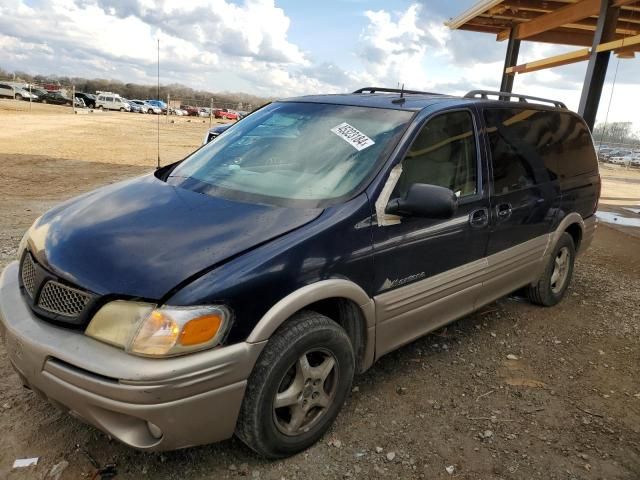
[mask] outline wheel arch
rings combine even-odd
[[[352,341],[356,353],[357,371],[362,372],[369,368],[373,362],[375,343],[375,309],[373,301],[360,286],[350,281],[342,279],[331,279],[317,282],[303,287],[291,293],[272,306],[256,325],[247,339],[248,343],[258,343],[268,340],[276,331],[281,326],[296,313],[302,310],[313,310],[330,318],[343,327],[347,332]]]
[[[566,232],[572,237],[576,251],[579,253],[585,229],[585,222],[581,215],[575,212],[572,212],[565,216],[552,234],[552,246],[556,245],[562,235]]]

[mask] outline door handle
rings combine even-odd
[[[475,210],[470,213],[469,222],[472,227],[479,228],[487,226],[489,222],[489,213],[487,208],[482,208]]]
[[[504,203],[496,206],[496,214],[498,218],[499,221],[504,221],[508,219],[509,219],[512,214],[512,207],[510,203]]]

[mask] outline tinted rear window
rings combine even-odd
[[[572,113],[556,111],[527,110],[512,108],[491,108],[484,111],[492,154],[494,177],[494,189],[496,193],[504,193],[547,181],[579,175],[597,170],[597,161],[590,133],[582,120]]]

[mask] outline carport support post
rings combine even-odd
[[[209,123],[210,128],[212,123],[213,109],[213,98],[211,98],[210,101],[210,106]]]
[[[602,52],[597,52],[596,47],[602,43],[614,40],[619,12],[619,7],[615,7],[611,6],[611,0],[602,0],[600,12],[595,33],[593,38],[592,49],[588,65],[578,110],[583,117],[592,132],[595,125],[596,116],[602,92],[611,53],[610,51]]]
[[[506,53],[505,60],[500,89],[501,92],[507,92],[511,93],[513,88],[515,73],[511,74],[506,73],[507,68],[512,67],[517,65],[521,40],[515,38],[515,30],[513,27],[510,32]]]
[[[74,114],[76,113],[75,98],[75,85],[72,85],[72,109]]]

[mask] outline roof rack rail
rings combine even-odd
[[[410,90],[403,89],[399,89],[380,87],[365,87],[357,90],[351,93],[355,94],[368,92],[371,93],[381,92],[386,93],[394,93],[415,94],[438,95],[442,95],[442,94],[430,92]]]
[[[498,99],[506,99],[508,102],[510,98],[517,98],[519,102],[526,103],[530,100],[551,104],[557,108],[567,109],[566,105],[562,102],[555,100],[532,96],[513,93],[483,90],[471,90],[463,98],[477,98],[488,99],[488,95],[500,97]]]

